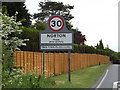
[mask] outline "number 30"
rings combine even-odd
[[[52,20],[51,23],[52,23],[51,26],[53,27],[58,26],[56,27],[61,27],[62,23],[59,19],[58,21]]]

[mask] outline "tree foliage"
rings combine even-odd
[[[8,17],[10,16],[5,15],[0,12],[0,15],[2,19],[1,20],[2,24],[0,26],[2,30],[1,29],[0,34],[1,38],[0,36],[0,42],[2,42],[2,58],[3,70],[6,70],[11,71],[14,64],[13,59],[13,51],[15,50],[19,50],[21,49],[17,46],[26,45],[25,42],[26,41],[28,40],[26,39],[20,39],[16,36],[19,34],[21,34],[22,30],[20,29],[19,25],[21,25],[21,22],[16,22],[16,16]]]
[[[74,6],[66,5],[63,4],[63,2],[56,2],[49,1],[45,2],[40,2],[39,5],[40,9],[39,10],[40,12],[39,13],[35,13],[34,15],[34,19],[37,19],[37,21],[41,21],[47,23],[48,18],[53,15],[60,15],[64,17],[66,21],[68,29],[71,30],[72,25],[71,25],[69,21],[73,18],[75,18],[71,15],[73,14],[70,14],[70,10],[74,8]]]
[[[40,9],[38,10],[41,12],[34,14],[34,18],[36,19],[36,18],[41,21],[43,22],[47,22],[47,20],[50,16],[55,15],[60,15],[64,17],[65,19],[65,20],[69,21],[74,17],[70,14],[70,10],[73,9],[73,6],[68,5],[64,5],[63,2],[55,2],[50,1],[46,2],[40,2],[39,5]]]
[[[34,26],[37,28],[35,29],[40,29],[42,24],[40,23],[43,22],[47,23],[48,18],[53,15],[60,15],[64,17],[66,21],[66,25],[69,31],[70,30],[74,32],[74,41],[75,39],[74,43],[79,44],[80,44],[84,45],[86,40],[85,35],[81,35],[83,34],[79,31],[76,31],[78,30],[72,28],[73,26],[70,21],[73,17],[74,18],[70,12],[74,7],[75,6],[72,6],[68,4],[69,5],[64,5],[63,2],[56,2],[49,1],[45,2],[40,2],[39,4],[40,10],[39,8],[39,13],[35,13],[34,15],[34,19],[38,19],[37,20]]]
[[[102,40],[101,41],[100,39],[99,44],[97,44],[96,48],[98,49],[102,49],[103,51],[104,47]]]
[[[23,21],[21,22],[23,26],[30,27],[31,26],[31,22],[30,18],[31,20],[31,15],[29,14],[27,9],[26,8],[25,4],[22,2],[3,2],[2,5],[5,6],[6,6],[7,10],[7,12],[10,17],[15,15],[16,12],[18,12],[16,19],[16,21]],[[6,13],[5,8],[3,8],[2,13]]]
[[[24,39],[20,39],[16,36],[12,36],[16,34],[21,34],[22,31],[19,26],[21,25],[21,22],[16,22],[16,16],[8,17],[7,15],[3,15],[0,11],[1,18],[2,16],[2,19],[1,30],[2,28],[1,33],[1,38],[3,43],[7,46],[9,46],[9,50],[19,50],[18,46],[25,45],[27,45],[23,42],[26,41],[28,40],[26,39],[22,40]]]
[[[40,21],[35,21],[37,22],[33,25],[31,26],[34,28],[40,31],[41,30],[45,30],[46,24]]]
[[[19,35],[19,38],[24,39],[28,38],[29,40],[30,41],[26,42],[26,46],[23,46],[19,48],[23,51],[31,51],[38,52],[39,50],[39,37],[40,31],[44,31],[42,30],[39,31],[33,28],[28,28],[24,27],[22,28],[23,30],[22,34]]]
[[[76,44],[85,45],[86,38],[85,35],[81,35],[83,34],[79,31],[74,31],[74,43]]]

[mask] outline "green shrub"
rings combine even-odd
[[[114,52],[113,50],[106,48],[108,49],[96,49],[96,48],[92,46],[82,45],[74,44],[74,50],[71,52],[76,53],[85,53],[94,54],[98,54],[103,55],[110,56],[110,60],[114,63],[120,63],[120,53]],[[118,57],[119,55],[119,59]]]
[[[13,67],[14,62],[12,61],[14,60],[13,57],[13,52],[7,48],[9,48],[9,46],[8,46],[3,43],[2,44],[2,69],[3,71],[7,70],[11,71]]]
[[[26,38],[30,40],[27,42],[26,41],[26,46],[23,46],[19,48],[23,51],[31,51],[38,52],[39,50],[39,39],[40,31],[33,28],[29,28],[23,27],[23,31],[21,35],[18,36],[22,39],[26,39]]]
[[[5,88],[48,88],[52,87],[55,83],[54,81],[49,78],[43,78],[45,77],[38,75],[33,74],[35,73],[22,74],[19,70],[15,69],[14,68],[10,74],[9,75],[8,71],[5,71],[3,72],[2,81],[3,79],[2,83],[2,87]]]

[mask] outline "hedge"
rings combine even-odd
[[[33,28],[29,28],[23,27],[23,29],[22,27],[23,31],[21,35],[18,36],[23,39],[28,39],[30,40],[26,42],[27,46],[24,46],[20,47],[22,51],[27,51],[40,52],[39,47],[39,35],[41,31],[44,31],[42,30],[37,30]],[[74,50],[70,51],[73,53],[83,53],[94,54],[98,54],[110,56],[111,61],[116,62],[118,62],[119,61],[115,54],[117,52],[115,52],[110,49],[96,49],[96,47],[85,45],[74,44],[74,46],[73,44]],[[53,52],[57,53],[62,52],[60,53],[68,52],[66,51],[47,51],[45,52],[50,52],[55,53]]]
[[[85,53],[94,54],[98,54],[103,55],[110,56],[110,59],[112,63],[116,63],[117,65],[119,63],[120,65],[120,53],[118,53],[110,49],[96,49],[96,48],[92,46],[82,45],[74,44],[74,51],[73,49],[72,53]]]
[[[22,29],[23,31],[21,35],[19,37],[21,38],[28,39],[30,40],[26,42],[26,46],[23,46],[19,48],[23,51],[29,51],[38,52],[39,50],[39,33],[43,30],[40,31],[33,28],[29,28],[23,27]]]

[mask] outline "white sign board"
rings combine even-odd
[[[44,45],[46,46],[41,46],[41,49],[44,50],[50,50],[53,49],[51,50],[56,49],[64,49],[62,50],[72,49],[72,45]]]
[[[41,45],[42,43],[51,44],[68,44],[72,43],[72,33],[45,33],[41,34]]]

